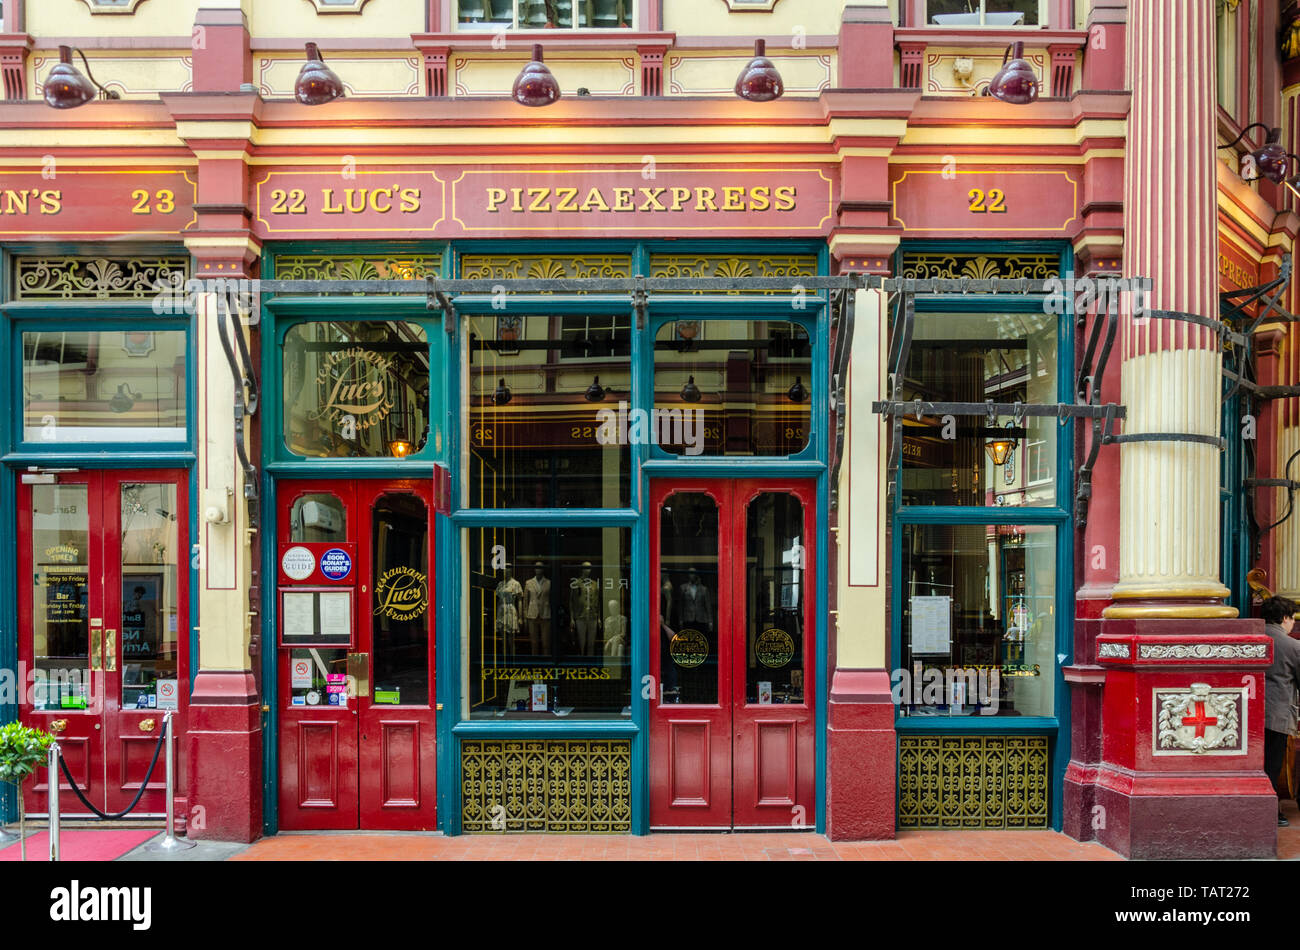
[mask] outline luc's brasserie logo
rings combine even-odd
[[[427,607],[427,590],[425,574],[408,567],[402,566],[390,569],[382,574],[375,587],[376,607],[373,613],[393,620],[404,621],[415,619],[423,615]]]
[[[313,412],[312,417],[338,423],[348,416],[355,420],[356,429],[370,428],[384,419],[393,410],[393,398],[389,386],[391,362],[379,354],[359,347],[350,347],[328,354],[316,376],[323,397],[319,408]]]

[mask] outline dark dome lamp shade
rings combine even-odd
[[[309,41],[306,45],[307,60],[303,66],[295,82],[295,98],[302,104],[311,106],[323,104],[345,96],[345,91],[341,79],[324,62],[316,43]]]
[[[81,57],[86,69],[86,76],[82,75],[72,63],[72,48],[68,46],[59,46],[59,63],[52,68],[44,84],[44,100],[51,108],[66,109],[78,107],[94,99],[98,90],[105,99],[115,100],[120,99],[120,93],[107,89],[94,80],[84,53],[80,50],[75,50]]]
[[[497,406],[503,406],[507,404],[511,401],[513,395],[504,378],[500,378],[498,386],[493,395],[493,403]]]
[[[1039,81],[1031,65],[1023,57],[1024,43],[1018,40],[1004,51],[1004,64],[989,82],[988,93],[1002,101],[1018,105],[1033,103],[1039,96]],[[1012,56],[1008,63],[1008,55]]]
[[[690,403],[696,403],[701,400],[702,394],[699,388],[695,383],[693,375],[688,377],[687,383],[683,385],[680,395],[683,401]]]
[[[588,402],[598,402],[604,400],[606,393],[606,389],[601,386],[599,382],[599,377],[595,376],[592,383],[585,392],[585,397]]]
[[[801,377],[796,376],[795,382],[791,385],[787,391],[787,396],[789,400],[795,403],[804,403],[808,398],[808,389],[802,384]]]
[[[1243,177],[1242,181],[1252,181],[1264,178],[1278,184],[1284,183],[1295,190],[1287,176],[1290,165],[1290,159],[1297,156],[1289,154],[1281,143],[1281,129],[1269,127],[1262,123],[1257,122],[1247,125],[1233,141],[1218,148],[1223,149],[1234,148],[1252,129],[1259,128],[1264,129],[1266,133],[1265,143],[1249,153],[1257,169],[1257,174],[1249,178]]]
[[[554,103],[562,97],[558,82],[543,61],[543,50],[541,44],[534,44],[531,61],[526,64],[513,85],[512,96],[515,101],[524,106],[539,107]]]
[[[759,38],[755,43],[755,55],[746,65],[740,74],[733,89],[737,96],[748,101],[763,102],[775,100],[783,94],[784,88],[780,74],[773,63],[765,54],[765,40]]]

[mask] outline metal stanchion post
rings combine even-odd
[[[61,860],[60,823],[60,803],[59,799],[60,781],[59,761],[61,753],[59,745],[56,741],[49,748],[47,765],[48,773],[48,825],[50,861],[57,862]]]
[[[195,847],[195,842],[178,838],[174,834],[175,824],[174,807],[175,777],[173,711],[168,710],[164,718],[166,790],[166,826],[164,838],[147,846],[150,851],[161,851],[168,852],[185,850]]]

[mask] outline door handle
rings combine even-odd
[[[103,639],[102,628],[92,626],[91,633],[90,667],[91,671],[103,671]]]
[[[108,628],[105,634],[104,665],[104,669],[109,672],[115,672],[117,668],[116,645],[117,630],[112,628]]]
[[[347,674],[355,685],[357,698],[364,696],[368,698],[370,694],[370,683],[369,679],[370,659],[369,653],[348,653],[347,658]]]
[[[50,732],[54,734],[58,734],[64,731],[68,725],[68,719],[59,719],[53,721],[50,725]]]
[[[139,730],[143,732],[152,732],[156,727],[156,721],[152,718],[148,718],[139,722]]]

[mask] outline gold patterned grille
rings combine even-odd
[[[1042,736],[926,736],[900,736],[898,822],[901,829],[1032,829],[1048,827],[1049,775],[1048,737]]]
[[[792,277],[817,276],[817,257],[813,255],[655,255],[651,256],[651,277],[668,278]],[[771,290],[744,291],[765,295],[772,295],[780,292]],[[736,295],[742,291],[731,291]]]
[[[462,829],[465,833],[502,832],[631,833],[631,740],[473,740],[461,744],[462,784]]]
[[[161,292],[171,292],[173,288],[182,286],[190,273],[190,258],[186,256],[156,258],[64,257],[59,258],[17,257],[14,263],[14,298],[21,300],[44,299],[152,299]]]
[[[899,277],[921,279],[956,279],[961,278],[986,279],[990,278],[1044,280],[1060,276],[1060,260],[1057,254],[965,254],[912,252],[903,254]]]
[[[466,279],[560,279],[583,278],[626,278],[632,275],[632,259],[630,255],[575,255],[571,256],[463,254],[461,258],[461,278]]]
[[[383,255],[285,255],[275,257],[275,274],[277,279],[292,280],[320,280],[419,279],[440,275],[442,259],[441,254],[387,254]]]

